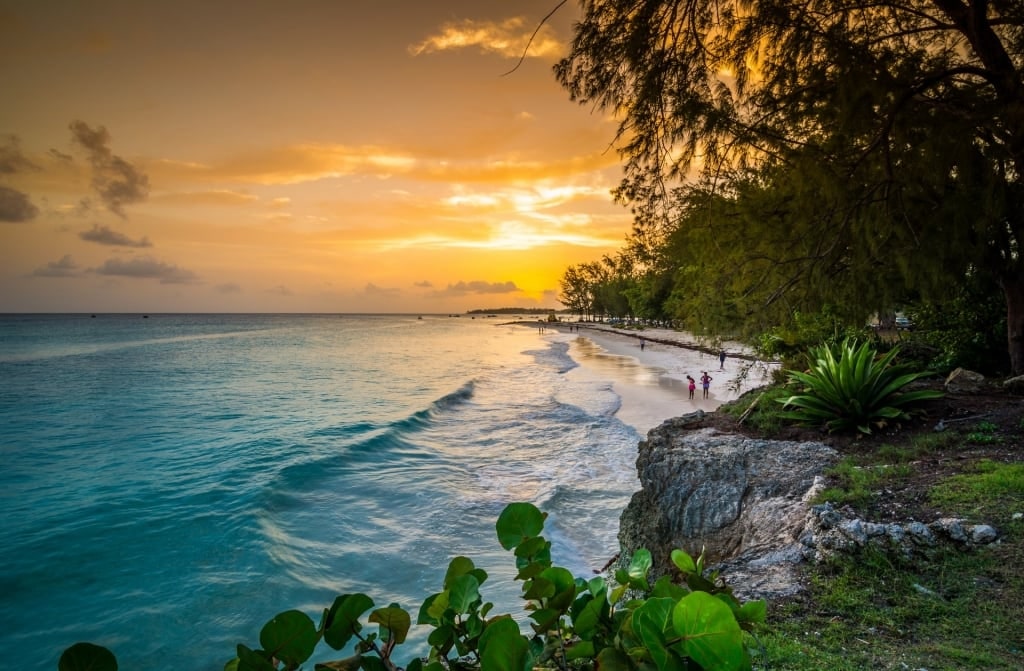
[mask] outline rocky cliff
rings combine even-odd
[[[653,564],[651,575],[655,578],[671,571],[670,552],[678,547],[695,556],[706,547],[708,562],[762,561],[786,567],[799,560],[798,540],[803,533],[810,495],[824,470],[839,459],[837,452],[823,443],[775,441],[722,433],[705,425],[705,413],[700,411],[666,421],[648,433],[647,439],[639,444],[637,467],[641,486],[621,516],[619,539],[625,556],[643,546],[652,552]],[[792,582],[788,576],[768,577],[776,572],[765,565],[759,572],[766,581]],[[785,585],[775,589],[765,583],[765,589],[786,592]]]
[[[669,553],[678,547],[695,556],[705,549],[708,564],[716,567],[738,595],[750,598],[787,596],[801,589],[799,567],[805,560],[818,561],[835,552],[854,552],[869,544],[905,554],[926,550],[943,541],[971,547],[997,541],[998,531],[986,525],[971,525],[956,519],[941,519],[928,524],[911,520],[904,524],[876,524],[845,515],[828,504],[810,505],[823,481],[823,473],[840,458],[838,452],[823,443],[761,439],[720,431],[710,426],[709,416],[700,411],[666,421],[640,442],[637,466],[641,487],[621,515],[619,538],[624,558],[643,546],[652,552],[652,580],[673,570]]]

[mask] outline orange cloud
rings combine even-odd
[[[536,28],[535,24],[529,24],[523,17],[514,17],[500,22],[488,21],[477,21],[470,19],[444,24],[439,33],[429,36],[420,43],[409,46],[408,51],[416,57],[423,54],[475,47],[486,53],[494,53],[507,58],[520,58],[529,45],[527,57],[546,58],[558,58],[564,53],[565,47],[554,35],[547,23],[539,29],[531,42],[530,37]]]

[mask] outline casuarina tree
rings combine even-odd
[[[1020,255],[1024,221],[1024,3],[1016,0],[716,0],[583,0],[570,53],[556,65],[555,75],[575,101],[617,114],[625,174],[616,196],[633,207],[639,225],[670,230],[684,220],[692,221],[694,198],[702,194],[713,200],[712,212],[728,212],[728,221],[708,215],[706,227],[746,225],[750,234],[730,240],[728,266],[709,260],[700,277],[711,282],[715,273],[728,275],[733,297],[747,295],[756,288],[767,301],[841,303],[864,315],[912,294],[938,300],[967,279],[985,276],[1000,287],[1006,302],[1009,361],[1014,374],[1024,373],[1024,265]],[[780,272],[748,274],[746,265],[770,261]],[[748,299],[742,310],[758,308]]]

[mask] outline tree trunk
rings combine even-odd
[[[1011,277],[1003,276],[1000,283],[1004,292],[1007,306],[1007,324],[1008,350],[1012,375],[1024,375],[1024,280],[1019,273]]]

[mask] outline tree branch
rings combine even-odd
[[[506,76],[516,71],[522,64],[525,60],[528,50],[537,34],[550,17],[551,17],[569,0],[561,0],[546,16],[541,19],[534,31],[531,35],[527,44],[519,60],[512,69],[502,74],[501,76]]]

